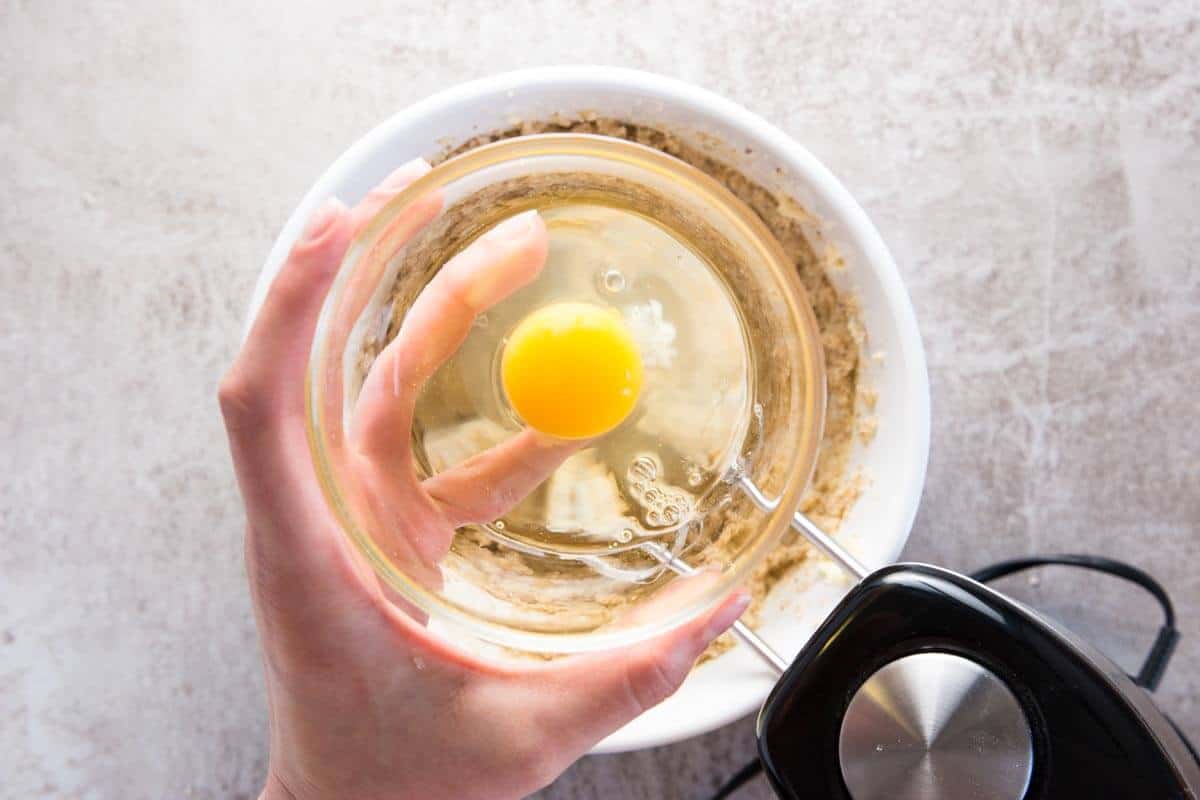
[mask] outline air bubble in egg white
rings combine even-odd
[[[601,285],[603,290],[611,294],[616,294],[622,292],[626,287],[626,282],[622,273],[616,269],[607,269],[601,276]]]
[[[642,454],[633,459],[628,469],[628,480],[636,482],[651,482],[657,479],[659,470],[655,459],[651,456],[646,454]]]

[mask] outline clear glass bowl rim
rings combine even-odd
[[[806,293],[786,253],[758,216],[720,183],[695,167],[653,148],[626,140],[593,134],[547,133],[521,136],[482,145],[440,163],[391,199],[355,238],[349,246],[322,307],[313,338],[305,383],[306,429],[311,457],[323,494],[342,531],[382,581],[435,620],[490,643],[517,650],[540,653],[586,652],[627,646],[663,633],[712,608],[766,556],[785,532],[814,471],[823,430],[826,392],[824,362],[819,329]],[[756,250],[756,255],[766,264],[795,327],[800,331],[800,365],[803,395],[799,404],[806,423],[786,465],[786,482],[760,533],[710,587],[698,593],[692,602],[671,614],[619,629],[579,633],[550,633],[519,629],[482,618],[451,604],[398,569],[356,521],[328,455],[328,429],[324,417],[323,376],[332,365],[341,371],[343,352],[329,353],[330,324],[358,263],[406,206],[427,193],[447,186],[473,172],[509,161],[546,156],[578,156],[617,162],[650,171],[686,187],[701,203],[720,212]]]

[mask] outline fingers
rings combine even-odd
[[[410,577],[415,577],[428,587],[435,586],[440,579],[438,565],[449,550],[456,530],[444,517],[438,505],[415,480],[400,479],[386,467],[359,454],[357,471],[368,489],[366,500],[371,504],[375,519],[381,524],[375,536],[392,559],[403,566]]]
[[[220,394],[222,409],[231,432],[258,431],[284,417],[301,412],[303,403],[303,375],[317,317],[322,303],[351,237],[345,205],[331,197],[315,212],[275,278],[239,355],[222,384]]]
[[[545,224],[533,209],[504,221],[445,264],[420,294],[402,322],[398,335],[379,355],[366,378],[357,402],[351,433],[356,449],[376,462],[398,470],[411,471],[410,432],[415,401],[422,385],[461,345],[477,315],[536,278],[544,265],[548,246]]]
[[[544,481],[572,454],[587,444],[587,440],[557,440],[528,428],[510,439],[424,481],[425,491],[438,502],[445,517],[452,527],[489,522],[502,516],[518,504]]]
[[[329,542],[340,542],[315,479],[302,421],[304,410],[304,380],[316,322],[333,278],[363,217],[403,185],[429,168],[421,162],[404,166],[352,211],[332,197],[313,214],[276,276],[239,355],[221,385],[219,394],[239,483],[249,519],[248,564],[257,574],[278,576],[276,583],[302,585],[328,558]]]
[[[421,177],[431,171],[431,167],[424,159],[418,158],[404,164],[398,168],[367,194],[350,212],[351,226],[355,234],[362,230],[379,212],[383,207],[401,191]]]
[[[303,414],[305,370],[320,309],[350,241],[384,203],[412,181],[429,171],[429,167],[421,158],[401,166],[351,211],[335,198],[330,198],[315,212],[283,264],[257,314],[243,348],[222,384],[220,395],[222,408],[231,431],[259,433],[277,429],[283,422]]]
[[[663,701],[679,688],[697,659],[711,642],[732,625],[748,606],[751,597],[743,589],[728,597],[714,610],[657,638],[621,651],[572,658],[550,668],[551,677],[542,676],[538,679],[541,697],[547,705],[548,723],[583,752],[643,712]]]

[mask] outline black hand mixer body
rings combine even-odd
[[[1143,689],[1132,682],[1116,665],[1020,604],[965,576],[929,565],[903,564],[880,569],[859,583],[832,612],[778,682],[761,711],[758,723],[759,756],[779,797],[868,800],[873,797],[970,798],[1200,798],[1200,766],[1186,744]],[[992,741],[986,725],[961,724],[940,743],[921,741],[923,722],[904,723],[906,699],[885,699],[870,679],[916,655],[940,653],[995,682],[999,691],[958,700],[997,706],[973,710],[975,720],[1000,713],[999,705],[1011,704],[1021,748],[1007,750],[1004,762],[988,756]],[[908,747],[909,775],[884,786],[854,777],[895,766],[896,746]],[[878,728],[878,743],[869,748],[847,749],[847,729],[853,723],[858,741]],[[851,721],[848,712],[859,693],[874,710]],[[898,719],[902,736],[891,737],[880,716]],[[1002,780],[987,772],[999,769],[1009,772]],[[941,746],[941,758],[926,751]]]

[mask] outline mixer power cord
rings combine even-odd
[[[1162,609],[1164,620],[1137,674],[1129,676],[1138,685],[1150,691],[1156,691],[1181,636],[1175,626],[1176,621],[1174,607],[1166,590],[1150,575],[1137,567],[1106,557],[1076,554],[1061,554],[1012,559],[1000,562],[970,573],[969,577],[981,583],[987,583],[1006,576],[1031,569],[1047,566],[1071,566],[1104,573],[1136,584],[1154,597]],[[762,763],[756,758],[732,776],[711,796],[710,800],[724,800],[762,772]],[[1199,763],[1200,755],[1181,729],[1168,717],[1169,722]]]
[[[1046,566],[1073,566],[1100,572],[1124,579],[1143,588],[1157,600],[1164,614],[1164,621],[1138,673],[1130,676],[1135,683],[1151,691],[1156,690],[1181,636],[1175,626],[1175,612],[1169,596],[1163,587],[1149,574],[1129,564],[1100,556],[1072,554],[1036,556],[1006,560],[973,572],[968,576],[981,583],[988,583],[999,578],[1031,569]]]

